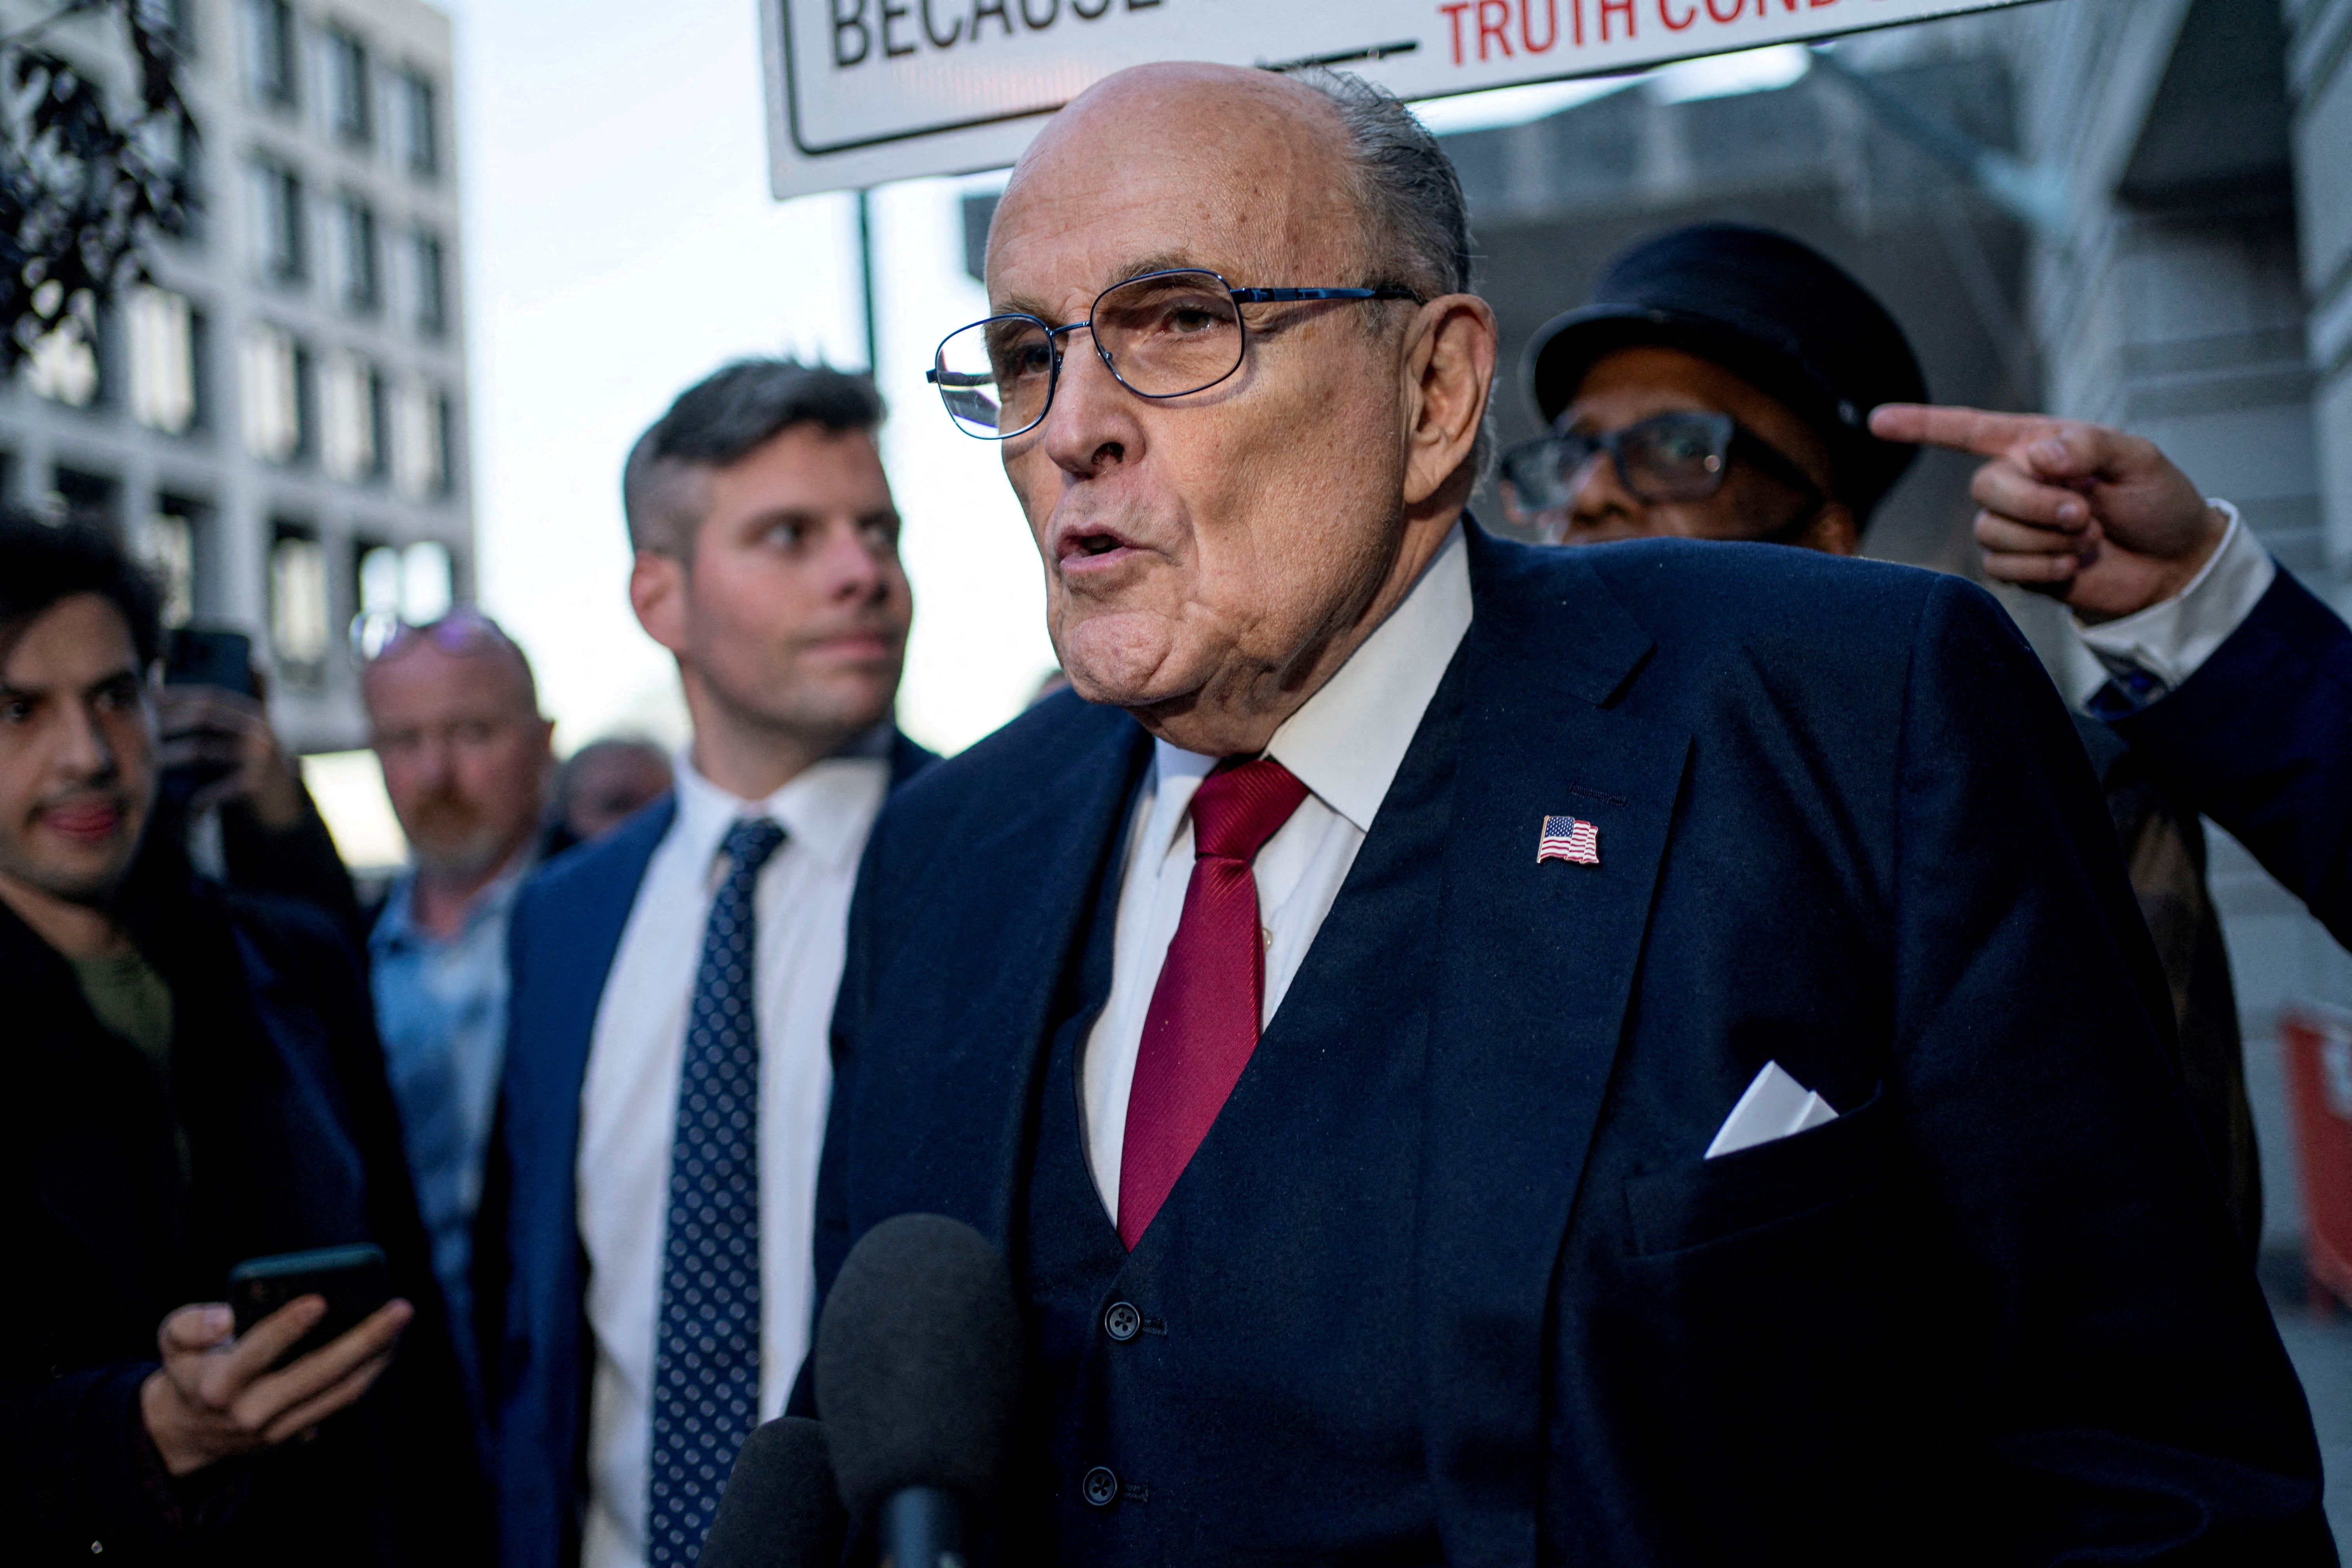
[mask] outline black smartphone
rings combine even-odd
[[[228,1276],[228,1293],[236,1333],[240,1336],[281,1307],[305,1295],[324,1296],[328,1311],[310,1331],[273,1364],[280,1367],[319,1348],[358,1324],[390,1299],[384,1252],[374,1244],[357,1244],[255,1258],[236,1265]]]
[[[166,685],[203,685],[225,689],[247,697],[257,696],[253,674],[252,640],[247,634],[232,630],[183,626],[170,631],[166,651],[164,679]]]

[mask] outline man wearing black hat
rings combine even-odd
[[[1591,301],[1558,318],[1537,335],[1527,362],[1531,395],[1553,434],[1515,446],[1502,457],[1507,506],[1515,521],[1553,542],[1574,544],[1661,535],[1777,542],[1853,555],[1875,506],[1912,463],[1916,447],[1874,435],[1872,410],[1926,402],[1926,380],[1903,331],[1869,290],[1818,252],[1784,235],[1733,224],[1696,224],[1642,241],[1608,267]],[[2077,713],[2075,724],[2099,776],[2142,912],[2163,960],[2174,1006],[2178,1065],[2247,1247],[2259,1244],[2262,1209],[2260,1169],[2228,954],[2205,878],[2206,848],[2199,816],[2163,791],[2130,745],[2101,721]]]

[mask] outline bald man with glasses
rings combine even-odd
[[[1029,1334],[1027,1415],[993,1521],[999,1561],[1081,1563],[2331,1561],[2309,1420],[2163,1057],[2163,986],[2063,710],[1997,605],[1953,578],[1668,540],[1558,552],[1494,540],[1464,511],[1482,468],[1496,324],[1474,293],[1460,188],[1437,145],[1394,100],[1346,77],[1161,64],[1112,76],[1060,111],[1015,168],[988,241],[990,318],[947,339],[930,367],[950,418],[1000,448],[1044,565],[1048,627],[1073,687],[897,793],[874,828],[851,917],[815,1231],[821,1289],[867,1229],[906,1211],[958,1216],[1004,1250]]]

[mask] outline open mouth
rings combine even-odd
[[[1098,563],[1106,563],[1134,552],[1135,547],[1132,542],[1114,531],[1094,524],[1074,523],[1060,533],[1055,555],[1059,564],[1066,570],[1087,570]]]

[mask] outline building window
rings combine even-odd
[[[163,289],[142,285],[128,291],[124,313],[129,364],[129,410],[141,425],[170,434],[185,434],[198,424],[201,318],[185,297]]]
[[[436,541],[418,542],[401,548],[374,539],[362,539],[354,542],[355,600],[359,612],[352,629],[355,642],[362,658],[373,658],[396,634],[401,624],[428,625],[448,613],[454,600],[454,560],[446,546]]]
[[[97,316],[89,296],[86,292],[74,298],[60,325],[35,342],[22,372],[30,389],[46,400],[84,409],[98,405],[104,391]],[[54,310],[62,289],[52,280],[35,292],[35,304],[45,310]]]
[[[184,58],[194,55],[194,41],[192,26],[192,0],[137,0],[137,8],[142,19],[152,27],[166,36]]]
[[[167,628],[186,626],[195,616],[198,556],[208,508],[200,502],[176,496],[159,495],[145,526],[138,552],[163,585],[162,618]]]
[[[410,174],[422,179],[435,178],[439,171],[438,142],[436,117],[436,90],[431,79],[412,67],[400,70],[395,78],[394,97],[398,110],[398,154]]]
[[[247,90],[255,101],[267,107],[289,110],[299,104],[296,19],[289,0],[243,0]]]
[[[438,338],[446,333],[448,321],[445,253],[440,237],[421,227],[412,232],[410,251],[412,280],[413,329],[423,337]]]
[[[336,290],[343,309],[357,313],[373,313],[380,305],[381,290],[376,218],[373,208],[363,200],[349,192],[339,196],[336,206]]]
[[[413,380],[404,383],[394,401],[393,426],[393,479],[400,493],[414,500],[435,499],[446,493],[450,486],[449,445],[451,416],[448,399],[439,389],[423,382]]]
[[[273,527],[274,538],[269,561],[269,625],[272,653],[280,669],[299,684],[315,684],[322,669],[331,641],[331,611],[325,552],[312,530],[304,525],[278,521]]]
[[[51,510],[60,521],[96,528],[110,538],[121,538],[122,485],[118,479],[60,466],[53,469]]]
[[[250,454],[266,461],[282,464],[293,462],[308,449],[310,427],[309,355],[294,335],[276,326],[258,324],[249,329],[241,346],[239,385],[245,442]]]
[[[374,479],[383,472],[385,421],[383,377],[368,361],[355,353],[340,351],[326,355],[320,370],[320,454],[322,464],[331,477],[348,482]]]
[[[373,118],[370,89],[371,77],[369,55],[365,45],[355,36],[342,28],[330,26],[322,36],[326,69],[329,127],[341,142],[354,148],[367,148],[373,141]]]
[[[247,216],[253,263],[257,274],[266,282],[286,285],[299,284],[308,275],[302,181],[295,172],[273,160],[257,156],[247,163]]]

